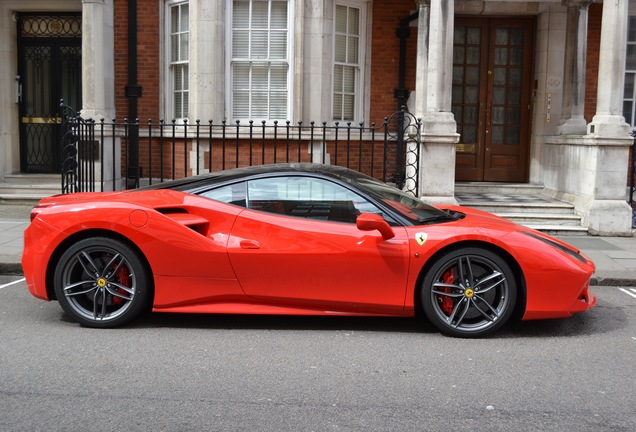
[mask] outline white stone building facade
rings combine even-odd
[[[528,108],[528,129],[520,131],[529,144],[524,160],[525,182],[544,186],[547,194],[573,204],[591,233],[603,235],[631,235],[631,210],[625,199],[632,118],[625,118],[625,100],[634,97],[626,94],[625,76],[630,52],[627,45],[630,16],[636,16],[636,0],[616,0],[604,3],[597,77],[586,77],[587,24],[590,2],[573,0],[532,2],[518,1],[404,0],[412,3],[411,10],[418,13],[417,21],[411,24],[412,36],[417,39],[415,84],[409,103],[410,110],[423,120],[420,190],[427,199],[437,202],[455,202],[454,193],[457,175],[450,167],[456,166],[462,147],[462,136],[454,110],[454,48],[461,23],[484,17],[533,18],[531,62]],[[21,158],[21,129],[19,61],[19,37],[16,23],[20,14],[77,12],[81,17],[81,110],[85,117],[110,119],[117,116],[115,94],[115,9],[113,0],[2,0],[0,6],[0,177],[24,170]],[[384,55],[371,50],[370,38],[375,29],[373,0],[290,0],[284,5],[290,24],[287,39],[288,76],[287,115],[290,119],[325,119],[333,116],[336,8],[340,6],[358,11],[358,63],[350,67],[359,75],[354,95],[356,120],[368,121],[371,98],[372,57]],[[214,119],[233,118],[239,103],[237,97],[231,99],[233,72],[229,67],[228,43],[234,36],[231,23],[237,12],[229,1],[191,0],[186,2],[188,9],[188,97],[185,102],[189,118]],[[166,48],[162,61],[160,108],[163,112],[174,111],[177,102],[169,70],[171,62]],[[590,79],[598,80],[598,92],[592,122],[584,120],[586,81]],[[184,1],[156,1],[162,21],[169,21],[172,10]],[[168,43],[168,30],[158,43]],[[227,51],[219,56],[219,46]]]

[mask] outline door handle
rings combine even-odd
[[[259,249],[260,245],[257,241],[253,240],[241,240],[240,243],[240,247],[243,249]]]

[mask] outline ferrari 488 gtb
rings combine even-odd
[[[72,319],[88,327],[114,327],[126,323],[144,311],[239,314],[402,316],[424,315],[445,334],[462,337],[477,337],[496,331],[513,316],[528,320],[565,317],[593,308],[597,298],[587,290],[595,265],[576,249],[552,237],[481,211],[455,206],[431,206],[381,182],[345,168],[308,164],[285,164],[236,169],[164,183],[133,191],[60,195],[43,199],[31,214],[32,221],[25,233],[23,268],[31,294],[45,300],[57,300]]]

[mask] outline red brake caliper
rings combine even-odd
[[[123,266],[119,270],[117,274],[117,278],[120,284],[125,285],[123,286],[130,287],[130,277],[127,270],[127,267]],[[124,301],[121,297],[113,296],[113,303],[116,305],[120,305]],[[125,291],[119,288],[118,292],[123,295],[127,295]]]
[[[453,298],[449,296],[441,296],[441,305],[440,305],[442,309],[447,315],[451,315],[454,305]],[[455,278],[454,275],[454,269],[451,268],[444,273],[441,278],[441,282],[447,284],[452,284]],[[451,288],[444,287],[439,289],[441,291],[449,293],[453,292]]]

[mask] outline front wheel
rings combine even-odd
[[[74,320],[86,326],[103,328],[119,326],[135,318],[144,310],[150,299],[150,286],[147,271],[137,252],[122,242],[110,238],[96,237],[82,240],[76,243],[63,253],[55,271],[54,280],[55,293],[61,306]]]
[[[427,317],[442,333],[457,337],[479,337],[496,331],[509,319],[514,310],[517,297],[517,288],[514,276],[510,267],[499,255],[486,249],[472,247],[451,251],[438,258],[428,270],[421,287],[421,298],[422,306]]]

